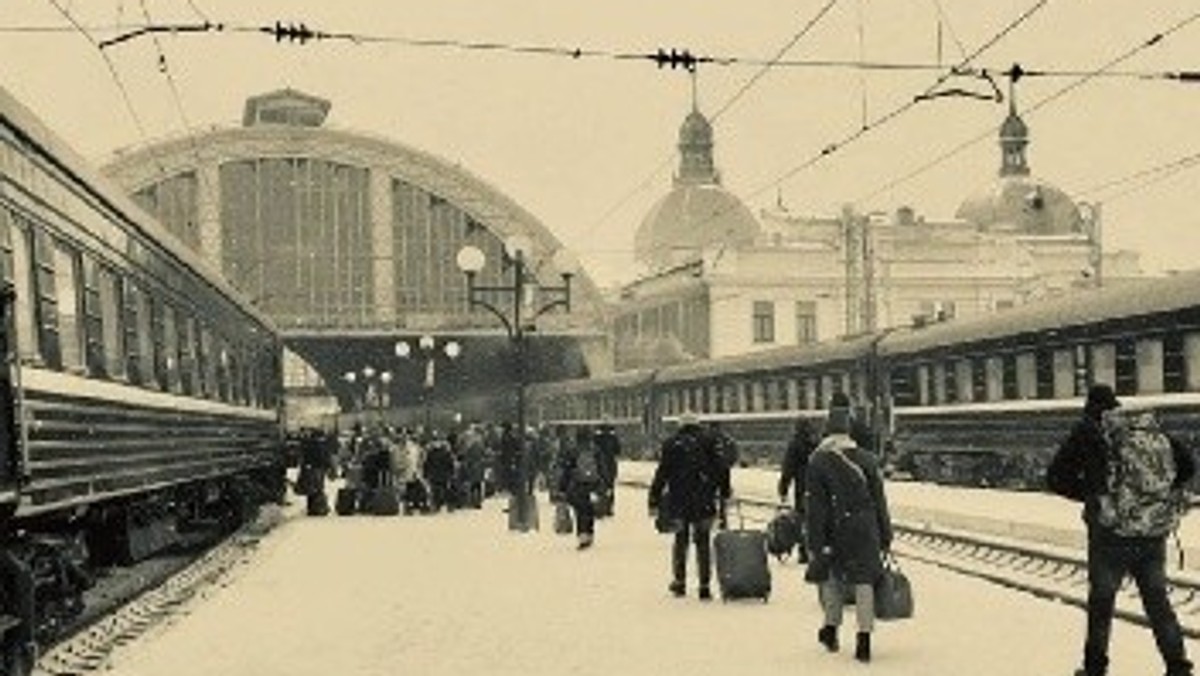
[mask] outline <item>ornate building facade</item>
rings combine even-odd
[[[763,211],[758,218],[720,185],[713,158],[712,129],[694,109],[680,128],[681,165],[672,191],[651,210],[636,234],[636,254],[649,273],[622,289],[614,310],[614,342],[618,369],[736,354],[783,345],[815,342],[892,327],[992,312],[1076,288],[1098,284],[1102,269],[1106,284],[1141,275],[1136,253],[1100,251],[1098,209],[1078,206],[1063,191],[1031,174],[1026,156],[1028,128],[1012,104],[1000,130],[1001,165],[997,181],[965,199],[952,220],[930,220],[903,206],[891,214],[860,214],[848,207],[839,215],[824,217],[796,215],[782,208]]]

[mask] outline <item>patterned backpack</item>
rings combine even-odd
[[[1148,419],[1144,414],[1132,422],[1127,434],[1112,450],[1106,479],[1109,492],[1100,498],[1099,522],[1119,535],[1130,537],[1153,537],[1164,536],[1176,529],[1186,508],[1186,498],[1183,491],[1173,488],[1177,472],[1172,441],[1154,425],[1152,417]]]

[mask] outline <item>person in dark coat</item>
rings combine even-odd
[[[819,598],[824,611],[824,624],[818,633],[818,639],[830,652],[838,650],[838,628],[841,622],[844,603],[843,585],[854,586],[857,627],[855,658],[866,663],[871,659],[871,634],[875,615],[873,585],[882,573],[882,553],[891,547],[892,529],[877,460],[872,453],[859,447],[850,436],[852,418],[849,408],[831,406],[822,441],[809,458],[805,481],[807,493],[806,535],[810,561],[805,577],[818,585]]]
[[[598,492],[598,499],[603,506],[603,510],[597,510],[596,516],[601,518],[612,516],[615,505],[615,485],[618,474],[618,461],[621,451],[621,445],[614,426],[608,423],[603,423],[598,427],[595,435],[594,442],[600,464],[602,479]]]
[[[461,450],[459,454],[462,461],[462,477],[465,493],[465,501],[468,507],[476,509],[481,508],[484,494],[485,466],[486,461],[485,452],[485,441],[483,435],[476,424],[473,423],[457,437]]]
[[[795,428],[784,455],[778,485],[778,494],[781,502],[785,501],[790,490],[794,490],[794,504],[796,512],[801,515],[805,514],[804,499],[806,470],[809,457],[821,441],[814,426],[806,417],[801,417],[796,422]]]
[[[450,446],[438,431],[434,430],[425,448],[425,457],[422,470],[430,491],[430,510],[436,512],[445,506],[452,511],[454,508],[452,488],[451,484],[456,471],[454,455]]]
[[[693,413],[684,413],[679,417],[680,428],[662,444],[660,459],[649,492],[649,509],[652,516],[660,509],[666,509],[676,524],[672,552],[672,580],[668,590],[678,598],[686,594],[686,562],[689,539],[695,543],[699,583],[698,594],[701,600],[711,600],[711,531],[714,520],[731,494],[729,473],[712,442],[712,437],[700,428],[698,418]]]
[[[1083,666],[1076,672],[1076,676],[1102,676],[1107,673],[1110,636],[1116,596],[1126,573],[1134,578],[1166,669],[1167,676],[1191,676],[1194,667],[1188,658],[1179,623],[1167,593],[1165,568],[1166,536],[1130,537],[1117,534],[1102,518],[1102,503],[1109,495],[1109,459],[1117,454],[1121,443],[1126,442],[1129,427],[1111,387],[1105,384],[1095,384],[1089,389],[1082,415],[1059,448],[1047,471],[1047,484],[1052,492],[1083,503],[1083,514],[1088,536],[1088,573],[1087,632],[1083,653]],[[1195,462],[1191,452],[1178,441],[1168,437],[1175,465],[1174,490],[1181,492],[1195,474]],[[1142,434],[1161,435],[1152,414],[1138,416],[1149,419]]]
[[[603,478],[600,472],[600,460],[591,428],[585,425],[577,428],[574,436],[575,444],[561,444],[557,465],[559,472],[557,482],[557,492],[573,509],[575,516],[575,524],[578,541],[578,549],[583,550],[591,547],[594,542],[596,516],[591,494],[602,489]],[[585,463],[590,463],[590,470],[584,472]],[[592,455],[589,460],[580,458],[588,454]]]

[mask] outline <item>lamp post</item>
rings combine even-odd
[[[478,285],[475,278],[487,261],[484,252],[475,246],[465,246],[458,253],[456,262],[467,278],[469,307],[482,307],[499,319],[515,352],[517,389],[516,414],[516,434],[518,442],[517,477],[513,488],[514,504],[509,508],[518,510],[518,516],[509,518],[510,528],[525,531],[532,527],[532,497],[526,457],[525,390],[528,378],[526,332],[532,329],[537,318],[555,308],[570,312],[571,280],[577,267],[573,256],[565,249],[559,249],[552,260],[563,281],[559,286],[542,285],[528,269],[528,259],[533,245],[527,236],[517,234],[504,241],[504,268],[511,271],[511,281],[497,285]]]
[[[423,335],[416,341],[417,348],[426,358],[423,400],[425,430],[429,432],[431,424],[431,402],[433,389],[436,381],[436,357],[438,353],[436,339],[431,335]],[[461,344],[455,340],[447,340],[442,344],[440,352],[453,361],[461,354],[462,348]],[[394,348],[396,356],[402,359],[407,359],[414,355],[413,346],[407,341],[401,340],[396,343]]]
[[[392,372],[385,370],[380,372],[370,365],[366,365],[359,371],[348,371],[343,375],[343,379],[354,388],[354,399],[353,404],[356,411],[360,416],[372,410],[378,414],[380,410],[390,406],[390,394],[388,390],[393,377]]]

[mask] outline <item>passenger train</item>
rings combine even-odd
[[[605,419],[618,427],[628,446],[645,451],[654,448],[683,410],[698,413],[702,419],[717,421],[740,443],[743,461],[777,463],[798,417],[821,418],[832,394],[846,392],[870,427],[888,468],[920,480],[962,485],[1038,488],[1051,455],[1081,411],[1084,393],[1092,383],[1110,383],[1126,404],[1147,404],[1160,410],[1167,430],[1193,442],[1200,423],[1200,271],[1167,277],[1125,282],[1108,288],[1081,290],[983,316],[891,330],[816,345],[775,348],[755,353],[581,380],[536,385],[530,396],[535,420],[548,424],[595,424]]]
[[[230,528],[249,515],[257,502],[281,496],[284,484],[281,450],[282,348],[276,329],[195,255],[91,169],[6,92],[0,91],[0,353],[0,588],[3,659],[0,674],[25,674],[30,668],[32,646],[79,611],[90,565],[139,560],[202,527]]]

